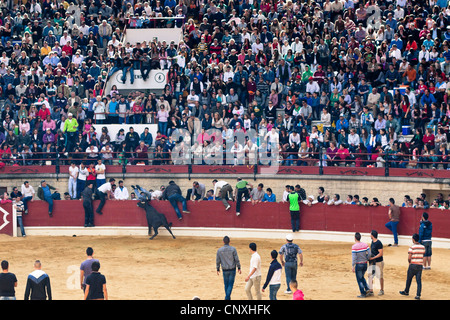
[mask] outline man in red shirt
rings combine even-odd
[[[50,114],[51,117],[51,113],[50,111],[46,106],[45,104],[42,104],[40,109],[39,110],[37,115],[41,118],[42,121],[45,121]]]
[[[292,280],[290,283],[290,287],[293,293],[293,300],[304,300],[304,296],[303,292],[299,289],[298,288],[298,283],[296,280]]]

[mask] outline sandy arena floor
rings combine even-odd
[[[94,247],[94,256],[101,261],[101,271],[106,277],[109,296],[110,300],[165,300],[169,299],[182,300],[189,300],[198,295],[202,300],[222,300],[224,296],[222,274],[217,275],[215,269],[216,250],[222,245],[222,238],[201,238],[179,237],[175,240],[166,236],[161,236],[151,241],[142,236],[100,237],[47,237],[29,236],[25,238],[12,238],[8,236],[0,236],[0,260],[7,259],[10,263],[10,271],[16,274],[18,281],[16,296],[19,301],[23,299],[27,275],[33,270],[34,259],[42,260],[43,270],[50,275],[54,300],[81,300],[83,295],[79,285],[79,265],[86,258],[85,251],[88,246]],[[305,299],[319,300],[347,300],[356,299],[358,292],[355,276],[351,269],[351,243],[303,241],[299,243],[304,253],[304,266],[299,269],[298,278],[300,286],[305,294]],[[385,295],[381,297],[376,296],[368,298],[377,300],[414,299],[416,285],[414,280],[409,297],[399,296],[398,291],[404,289],[407,267],[407,245],[394,248],[385,246]],[[422,300],[443,300],[450,298],[450,269],[448,265],[450,254],[449,249],[433,249],[432,269],[423,272],[423,285]],[[237,248],[242,267],[242,274],[237,274],[232,299],[247,299],[244,289],[246,276],[249,270],[250,252],[247,245],[254,241],[258,246],[258,251],[262,258],[263,283],[270,263],[270,251],[274,249],[278,250],[285,241],[240,239],[231,239],[231,244]],[[290,300],[292,296],[284,294],[286,287],[283,274],[283,283],[278,295],[279,300]],[[268,289],[262,296],[264,300],[268,300]],[[371,240],[362,238],[367,242]]]

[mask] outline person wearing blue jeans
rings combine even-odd
[[[370,247],[365,243],[361,241],[361,235],[358,231],[355,234],[355,243],[352,247],[352,271],[355,273],[357,282],[360,292],[359,298],[365,298],[370,291],[370,289],[364,276],[366,272],[370,254]]]
[[[355,265],[355,273],[360,292],[362,296],[365,296],[367,291],[369,291],[370,290],[368,286],[367,282],[364,276],[367,270],[367,264],[359,264]]]
[[[234,270],[223,270],[224,289],[225,291],[225,300],[229,300],[231,299],[231,295],[234,284],[236,272],[235,268]]]
[[[386,228],[388,228],[393,234],[394,239],[394,243],[393,246],[398,246],[398,236],[397,227],[399,222],[400,216],[400,208],[395,204],[395,200],[392,198],[390,198],[389,201],[390,202],[389,209],[388,213],[390,221],[385,224]]]
[[[187,202],[185,198],[182,195],[178,194],[172,194],[168,199],[174,209],[179,220],[183,219],[182,218],[182,215],[178,207],[178,202],[181,202],[182,204],[182,209],[184,213],[188,212],[187,207]]]
[[[127,55],[124,60],[123,64],[122,73],[122,79],[121,79],[124,84],[126,83],[126,78],[128,70],[130,73],[130,83],[133,84],[134,80],[134,67],[130,57],[130,55],[128,52]]]
[[[187,201],[182,195],[181,189],[179,187],[174,181],[170,181],[169,184],[164,190],[162,197],[165,200],[169,200],[169,201],[173,207],[179,220],[181,220],[182,216],[180,211],[178,207],[178,202],[182,202],[183,213],[190,213],[187,209]]]
[[[266,280],[262,288],[262,292],[264,292],[267,286],[269,286],[269,299],[272,300],[277,300],[277,293],[281,285],[281,278],[282,268],[281,264],[277,261],[278,252],[276,250],[272,250],[271,252],[271,256],[272,260],[267,274]]]
[[[48,210],[49,216],[52,217],[53,209],[53,200],[55,199],[56,195],[57,194],[52,194],[51,190],[56,190],[55,188],[47,184],[45,180],[41,180],[41,185],[38,190],[38,197],[42,200],[46,201],[49,205]]]
[[[28,214],[28,207],[27,203],[33,199],[33,197],[31,196],[27,196],[29,197],[24,197],[22,200],[24,207],[24,214]]]
[[[230,239],[228,236],[224,236],[223,241],[223,246],[217,250],[216,259],[216,263],[217,275],[221,274],[220,273],[220,268],[222,268],[224,285],[225,295],[225,300],[230,300],[232,291],[234,285],[236,270],[237,269],[238,273],[241,274],[241,267],[239,258],[237,252],[236,248],[230,245]]]
[[[286,243],[281,248],[279,252],[280,256],[281,265],[284,266],[286,277],[287,289],[284,293],[290,294],[292,293],[290,287],[290,283],[292,280],[296,280],[298,266],[303,266],[303,258],[302,251],[298,245],[293,242],[293,235],[289,233],[286,237]]]
[[[16,212],[17,222],[20,228],[22,237],[24,237],[26,236],[24,226],[22,216],[23,211],[24,213],[24,205],[23,201],[21,201],[20,197],[16,197],[13,202],[13,207],[15,208]]]

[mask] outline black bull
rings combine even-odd
[[[149,201],[139,201],[137,205],[138,207],[143,208],[146,212],[146,217],[148,225],[148,234],[151,235],[151,230],[153,227],[154,233],[149,239],[151,240],[158,235],[158,228],[162,226],[166,228],[172,236],[174,240],[175,238],[171,230],[172,223],[168,223],[166,216],[163,214],[158,212],[154,207],[150,205]]]

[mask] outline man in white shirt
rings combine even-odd
[[[72,161],[69,167],[69,175],[68,190],[70,197],[72,200],[77,198],[77,184],[78,172],[79,172],[78,168],[75,163],[75,162]]]
[[[225,210],[229,210],[231,207],[227,201],[229,198],[233,199],[233,191],[231,185],[227,182],[222,180],[220,181],[214,179],[212,183],[214,187],[213,191],[213,195],[214,197],[218,197],[217,191],[220,191],[220,196],[221,200],[225,207]]]
[[[89,174],[84,162],[82,162],[79,167],[78,169],[77,182],[77,199],[80,199],[81,193],[84,189],[86,185],[86,181],[88,174]]]
[[[294,42],[291,45],[292,50],[294,54],[298,52],[302,52],[303,48],[303,43],[301,42],[299,37],[296,37]]]
[[[320,92],[320,88],[318,84],[314,79],[313,77],[310,77],[308,83],[306,85],[306,92],[310,93],[311,95],[315,92],[319,93]]]
[[[234,72],[232,70],[230,65],[229,64],[226,68],[226,70],[223,75],[223,81],[226,82],[231,78],[232,80],[234,77]]]
[[[96,178],[96,183],[98,189],[102,184],[106,183],[106,175],[105,177],[106,166],[103,164],[101,159],[98,159],[97,161],[97,165],[95,166]]]
[[[398,5],[397,5],[396,9],[394,11],[394,19],[398,21],[404,18],[404,9]]]
[[[343,203],[343,202],[340,198],[339,194],[335,194],[332,199],[329,200],[327,204],[330,205],[339,205]]]
[[[123,181],[121,179],[119,182],[119,186],[115,189],[114,196],[115,199],[118,200],[126,200],[129,198],[129,194],[127,188],[123,185]]]
[[[241,144],[237,141],[234,143],[230,150],[231,155],[233,158],[233,164],[236,165],[240,165],[244,164],[244,150]]]
[[[392,58],[397,58],[395,59],[400,60],[402,57],[401,51],[398,48],[396,44],[393,44],[393,45],[390,51],[389,52],[389,57]]]
[[[250,243],[249,248],[252,255],[250,262],[250,271],[248,275],[245,279],[246,284],[245,289],[248,299],[249,300],[253,300],[252,292],[251,291],[252,287],[255,287],[256,297],[257,300],[261,300],[261,258],[257,251],[257,247],[255,243]]]
[[[30,201],[32,201],[35,194],[35,192],[34,188],[30,185],[28,181],[25,181],[23,185],[21,187],[21,191],[23,199],[22,200],[24,207],[24,214],[28,214],[27,202]]]
[[[191,90],[191,92],[187,97],[187,105],[191,111],[196,105],[196,101],[197,102],[199,101],[199,97],[195,94],[195,90]]]
[[[351,129],[350,131],[350,135],[348,136],[348,140],[349,148],[351,152],[355,152],[358,147],[360,143],[360,138],[358,134],[356,133],[356,129]]]
[[[111,178],[110,177],[109,182],[103,184],[99,187],[96,189],[95,194],[97,199],[100,199],[100,203],[96,210],[97,214],[103,214],[102,211],[104,205],[108,196],[111,194],[112,186],[115,182],[115,178]]]
[[[405,95],[408,96],[411,107],[412,110],[412,108],[416,103],[417,102],[415,93],[412,91],[411,91],[410,87],[407,87],[405,90]]]

